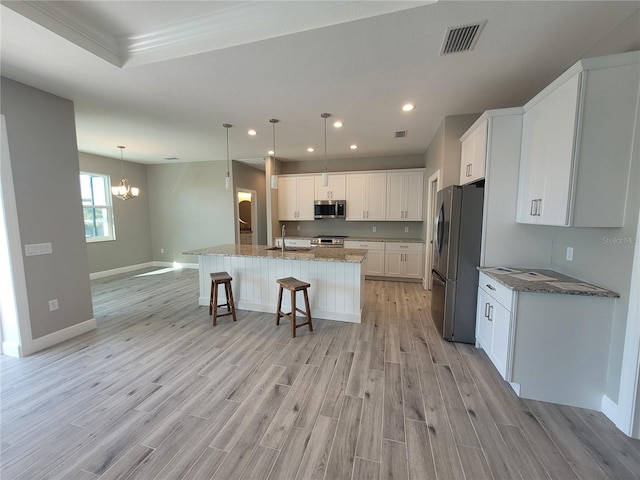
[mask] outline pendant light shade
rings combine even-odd
[[[327,161],[327,119],[332,115],[328,113],[322,113],[321,116],[324,120],[324,169],[322,175],[322,186],[327,188],[328,184]]]
[[[224,122],[223,126],[226,130],[226,149],[227,167],[227,171],[225,179],[225,189],[229,190],[231,185],[230,174],[230,167],[229,144],[229,129],[233,125]]]
[[[120,145],[116,147],[120,149],[121,157],[121,171],[122,177],[119,185],[116,186],[112,186],[112,194],[117,197],[123,199],[121,200],[126,200],[137,197],[139,194],[139,188],[130,186],[124,174],[124,170],[123,149],[127,147]]]
[[[277,167],[276,154],[276,143],[275,126],[280,120],[273,118],[268,120],[272,124],[273,142],[273,167],[271,177],[271,189],[277,189],[278,187]]]

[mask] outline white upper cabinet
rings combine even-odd
[[[461,154],[460,177],[460,185],[471,183],[484,178],[485,173],[487,138],[487,121],[483,120],[480,124],[469,130],[461,137]]]
[[[346,220],[357,221],[376,221],[385,220],[386,202],[387,198],[386,191],[386,182],[387,172],[381,173],[368,173],[346,174]]]
[[[638,92],[640,80],[639,52],[581,60],[525,105],[524,109],[516,222],[547,225],[583,227],[619,227],[623,225],[627,187],[636,117],[638,113]]]
[[[346,200],[346,174],[328,174],[328,186],[322,186],[322,175],[315,175],[315,200]]]
[[[314,220],[314,176],[297,176],[293,175],[291,176],[279,176],[278,181],[278,212],[280,221],[305,220]]]
[[[410,170],[402,171],[388,172],[386,188],[387,195],[386,216],[386,220],[397,221],[423,221],[423,212],[424,174],[423,170]]]

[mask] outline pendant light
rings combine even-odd
[[[226,147],[227,169],[227,173],[225,179],[225,189],[229,190],[230,188],[231,183],[230,176],[230,168],[229,145],[229,130],[232,126],[231,124],[225,123],[224,122],[223,126],[226,130]]]
[[[328,113],[322,113],[321,116],[324,120],[324,170],[322,174],[322,186],[327,188],[328,184],[327,161],[327,119],[332,115]]]
[[[273,169],[271,177],[271,189],[277,189],[278,187],[277,167],[276,154],[276,145],[275,126],[280,120],[273,118],[268,120],[272,124],[273,140]]]
[[[124,169],[123,150],[127,147],[120,145],[116,147],[120,149],[121,157],[121,173],[122,177],[119,186],[112,186],[112,194],[117,197],[123,199],[121,200],[126,200],[137,197],[139,194],[139,188],[130,186],[124,174]]]

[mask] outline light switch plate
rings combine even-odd
[[[573,259],[573,248],[571,247],[567,247],[566,252],[566,260],[568,261],[572,261]]]
[[[49,243],[31,244],[25,244],[24,249],[25,247],[25,256],[34,256],[39,255],[52,254],[52,245],[49,241]]]
[[[53,311],[58,310],[59,307],[57,299],[53,299],[48,302],[49,304],[49,311]]]

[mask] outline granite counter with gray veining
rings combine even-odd
[[[561,274],[552,270],[540,269],[533,269],[518,267],[478,267],[478,270],[484,273],[499,283],[514,291],[527,292],[559,294],[594,296],[616,298],[621,296],[617,293],[572,277]]]
[[[336,248],[326,247],[303,248],[294,250],[285,250],[284,254],[280,248],[275,250],[263,245],[233,245],[229,244],[216,246],[184,252],[185,255],[209,255],[243,257],[257,257],[275,259],[332,262],[361,263],[365,258],[368,250],[360,249]]]

